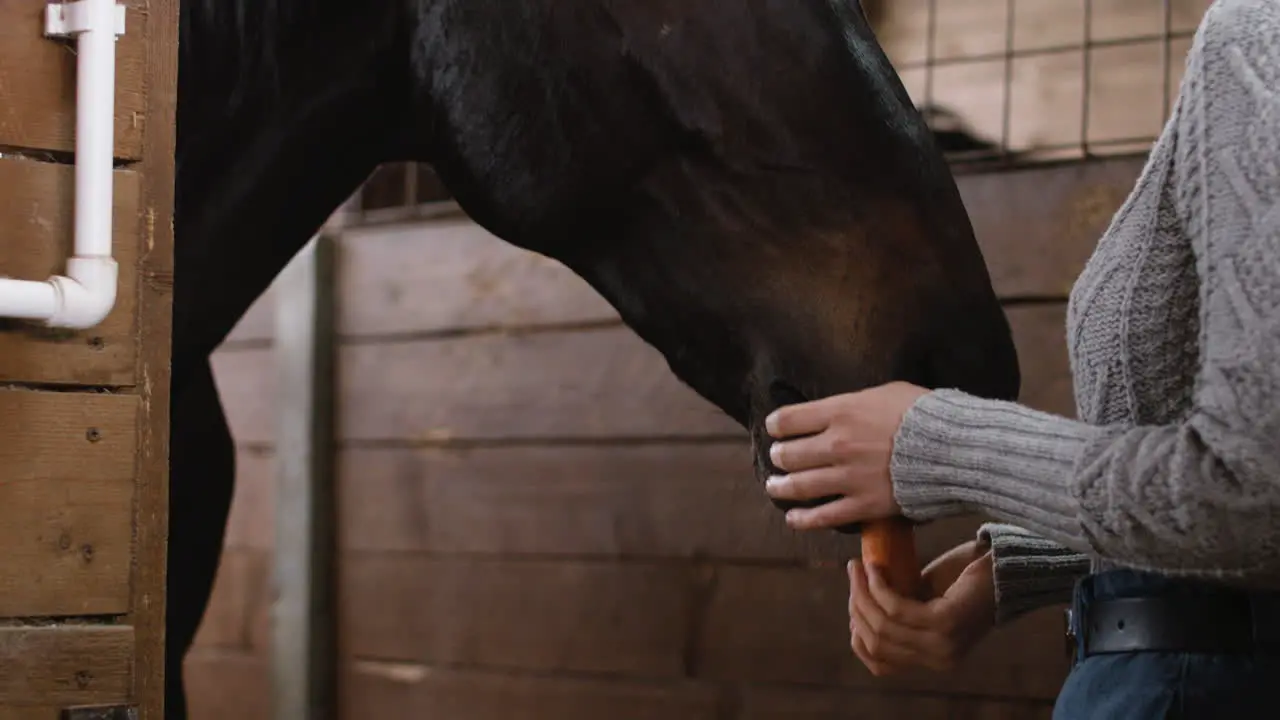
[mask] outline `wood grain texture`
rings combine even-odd
[[[513,327],[579,323],[618,319],[616,311],[581,278],[553,259],[504,243],[464,216],[423,223],[351,230],[344,234],[340,251],[338,332],[345,337],[379,336],[494,327]]]
[[[788,529],[753,479],[745,445],[691,446],[677,444],[646,446],[480,448],[472,450],[429,448],[353,448],[340,452],[339,538],[345,551],[521,556],[586,556],[639,559],[688,558],[797,562],[841,561],[858,552],[857,539],[835,534],[799,534]],[[271,549],[271,458],[242,452],[221,577],[248,562],[263,566],[261,551]],[[940,520],[916,530],[922,557],[931,558],[973,534],[978,519],[965,517]]]
[[[44,708],[51,706],[124,703],[129,701],[133,681],[134,634],[132,628],[124,626],[63,625],[39,627],[0,627],[0,696],[0,706]]]
[[[133,502],[132,477],[95,480],[59,479],[33,483],[0,483],[0,498],[6,520],[0,527],[0,546],[6,549],[0,564],[0,617],[122,614],[129,609],[129,597],[132,530],[129,517]]]
[[[419,441],[437,438],[499,439],[645,437],[746,437],[738,425],[678,380],[671,372],[660,352],[640,340],[629,328],[469,337],[375,345],[348,345],[339,353],[340,439]]]
[[[579,672],[657,678],[682,677],[691,610],[701,588],[685,568],[674,565],[539,561],[527,562],[355,553],[346,553],[340,558],[344,583],[340,623],[344,653],[358,658],[555,672]]]
[[[347,672],[343,719],[354,720],[369,718],[435,718],[465,720],[674,720],[723,720],[726,716],[718,712],[717,688],[692,682],[649,683],[623,680],[533,676],[449,670],[413,665],[357,662]]]
[[[268,659],[263,655],[232,652],[203,648],[194,648],[185,659],[185,676],[189,720],[271,720],[271,679]],[[389,719],[403,717],[396,712],[382,717]],[[361,720],[361,715],[348,720]]]
[[[62,707],[49,706],[8,706],[0,705],[0,720],[61,720]]]
[[[7,0],[0,3],[0,146],[70,152],[74,148],[76,59],[74,41],[48,39],[43,35],[46,0]],[[147,0],[126,0],[126,34],[119,38],[116,49],[115,157],[135,160],[142,155],[145,130],[148,120],[146,89],[157,89],[148,76],[146,44],[155,21],[144,13]],[[159,2],[152,0],[149,11],[154,12]],[[168,89],[161,85],[158,90],[163,92]]]
[[[0,447],[0,517],[0,546],[6,550],[0,558],[0,617],[117,614],[128,610],[133,530],[131,524],[139,404],[136,397],[117,395],[54,393],[9,390],[0,392],[0,435],[7,439]]]
[[[32,324],[5,323],[0,334],[0,380],[102,386],[127,386],[135,383],[137,347],[137,278],[143,214],[141,207],[141,176],[132,170],[115,171],[113,230],[113,254],[119,264],[118,296],[113,310],[100,325],[84,330],[48,329]],[[4,228],[4,241],[0,243],[0,274],[27,280],[42,280],[65,271],[65,262],[72,249],[74,172],[71,166],[4,157],[0,161],[0,228]],[[7,6],[0,3],[0,25]],[[0,116],[6,111],[0,99]]]
[[[858,538],[831,533],[794,533],[755,482],[746,445],[721,446],[660,445],[645,447],[522,447],[467,450],[424,449],[347,449],[339,455],[339,536],[345,551],[517,556],[561,556],[640,559],[671,558],[787,562],[841,562],[858,553]],[[978,520],[955,517],[916,529],[921,558],[929,559],[974,534]]]
[[[258,653],[265,657],[270,650],[270,605],[272,601],[272,570],[270,554],[262,550],[228,549],[223,553],[208,606],[193,644],[199,648]]]
[[[272,445],[275,440],[277,421],[276,411],[278,405],[274,354],[271,348],[224,348],[212,354],[211,363],[216,386],[234,439],[238,445]]]
[[[134,505],[135,555],[129,623],[135,627],[136,638],[134,701],[139,707],[141,720],[162,720],[164,716],[164,656],[168,523],[170,384],[174,266],[173,218],[174,206],[179,0],[147,0],[146,33],[148,60],[146,82],[143,201],[146,233],[140,254],[138,383],[141,400],[141,436],[138,449],[137,500]]]
[[[719,567],[700,628],[697,676],[730,683],[791,683],[855,687],[897,692],[920,691],[965,695],[1051,699],[1055,697],[1068,669],[1063,654],[1061,608],[1050,608],[1025,617],[985,639],[955,671],[949,673],[911,672],[879,679],[871,675],[849,650],[847,630],[848,581],[842,568],[825,569],[737,567]]]
[[[236,457],[236,484],[224,540],[224,547],[231,549],[246,549],[269,550],[274,546],[275,538],[274,520],[273,516],[275,491],[273,458],[271,453],[239,448]]]
[[[517,561],[350,553],[344,556],[346,606],[341,618],[346,652],[357,659],[549,674],[579,673],[649,679],[697,678],[722,683],[750,685],[774,683],[1039,700],[1054,699],[1069,667],[1063,655],[1061,609],[1053,607],[1028,616],[988,637],[955,672],[943,674],[919,671],[888,678],[873,678],[848,650],[846,605],[848,589],[843,568],[787,568],[719,564],[623,563],[586,563],[576,560]]]

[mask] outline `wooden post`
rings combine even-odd
[[[171,349],[172,345],[174,152],[179,4],[176,0],[133,0],[125,3],[126,33],[117,39],[113,143],[112,252],[118,264],[118,292],[109,315],[95,326],[78,330],[0,319],[0,616],[0,718],[164,718]],[[44,1],[0,2],[0,198],[0,275],[31,281],[65,273],[73,237],[79,40],[45,37]]]
[[[333,376],[334,354],[333,303],[334,234],[325,229],[300,252],[277,280],[275,355],[279,379],[275,525],[274,598],[271,612],[274,720],[330,720],[336,716],[335,616],[333,438]]]

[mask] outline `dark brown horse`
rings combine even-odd
[[[763,417],[780,404],[902,379],[1009,399],[1020,382],[1011,338],[951,174],[854,0],[310,0],[183,0],[178,118],[177,285],[174,320],[167,718],[185,718],[180,665],[205,608],[217,566],[233,482],[233,446],[211,376],[208,356],[283,266],[337,206],[384,160],[431,162],[470,217],[506,241],[557,259],[591,283],[642,338],[660,350],[678,377],[761,439]]]

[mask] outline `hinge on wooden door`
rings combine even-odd
[[[110,706],[83,706],[63,709],[60,720],[138,720],[139,716],[137,705],[112,705]]]

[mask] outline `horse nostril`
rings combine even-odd
[[[808,399],[801,392],[792,385],[782,380],[774,379],[769,386],[769,397],[772,404],[776,407],[802,403]]]

